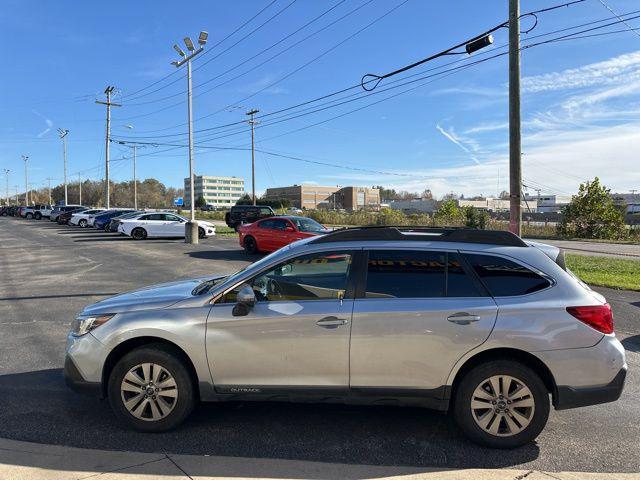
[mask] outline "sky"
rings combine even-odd
[[[158,0],[95,2],[4,0],[0,8],[0,30],[4,46],[3,73],[0,77],[0,175],[8,168],[10,193],[25,191],[23,155],[27,155],[30,189],[59,184],[63,178],[62,144],[56,129],[68,129],[68,181],[104,178],[105,122],[104,87],[115,85],[112,113],[112,139],[138,143],[137,178],[156,178],[169,186],[181,187],[188,172],[186,70],[170,64],[179,57],[171,46],[206,29],[209,43],[193,61],[194,164],[196,174],[244,177],[248,188],[251,176],[250,135],[246,111],[259,108],[256,128],[256,190],[294,184],[383,186],[402,190],[491,196],[508,189],[508,29],[495,30],[493,45],[476,53],[442,57],[382,81],[371,93],[358,86],[364,74],[382,75],[460,43],[506,21],[508,0],[326,0],[294,0],[192,1],[184,5]],[[640,29],[640,6],[636,0],[587,0],[570,6],[537,14],[537,26],[523,36],[521,57],[523,182],[528,193],[573,194],[581,182],[597,176],[615,192],[640,191]],[[131,147],[111,143],[111,179],[120,181],[132,179]],[[522,13],[562,4],[568,0],[521,0]],[[522,18],[523,32],[535,24],[531,15]],[[612,11],[619,15],[633,12],[620,24]],[[0,195],[5,196],[5,178],[0,177]]]

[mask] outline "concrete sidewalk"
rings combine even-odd
[[[152,478],[173,479],[287,479],[392,479],[415,480],[419,479],[468,480],[551,480],[640,479],[640,474],[622,473],[543,472],[539,471],[507,469],[486,470],[482,469],[448,470],[410,467],[396,467],[338,464],[303,461],[253,458],[180,455],[92,450],[39,444],[0,439],[0,480],[65,480],[95,478],[114,480],[139,480]]]

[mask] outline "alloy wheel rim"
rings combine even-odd
[[[493,436],[508,437],[518,434],[527,428],[532,421],[535,411],[535,401],[532,393],[525,383],[514,377],[507,375],[494,375],[480,382],[474,391],[471,399],[470,408],[475,422],[483,431]]]
[[[166,417],[172,412],[176,405],[178,397],[178,390],[176,381],[169,371],[160,365],[152,363],[141,363],[130,369],[124,377],[121,383],[121,397],[124,405],[128,412],[136,418],[145,421],[157,421]]]

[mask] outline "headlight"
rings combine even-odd
[[[102,315],[82,315],[77,317],[72,324],[71,333],[74,336],[81,336],[91,331],[110,320],[116,314],[106,314]]]

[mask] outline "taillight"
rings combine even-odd
[[[600,332],[606,334],[610,334],[614,332],[614,326],[613,315],[611,307],[607,302],[603,305],[591,306],[584,306],[566,307],[567,312],[579,320]]]

